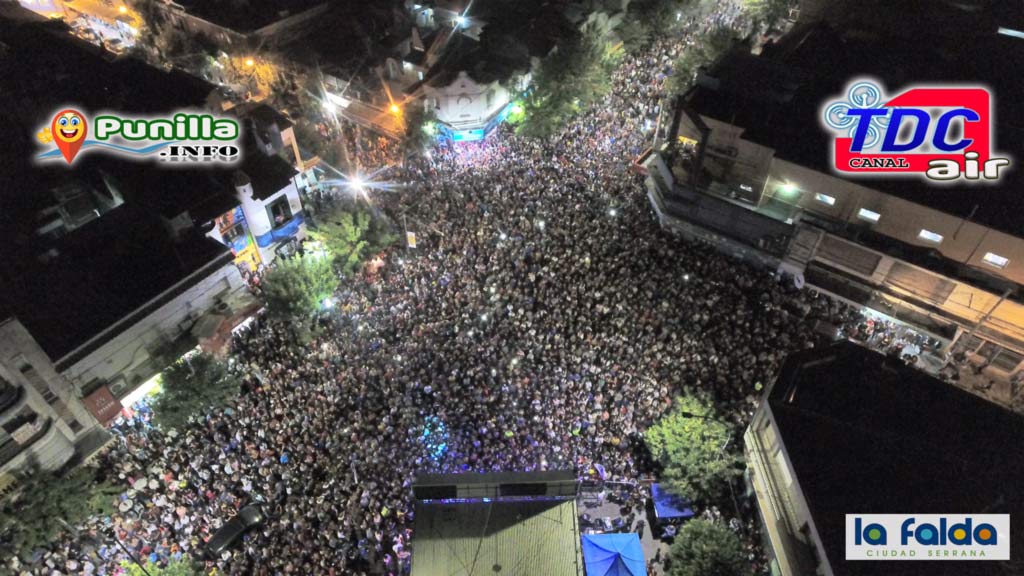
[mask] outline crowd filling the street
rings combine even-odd
[[[685,393],[702,393],[741,432],[787,353],[824,344],[830,337],[814,326],[864,326],[854,307],[809,290],[798,290],[788,278],[728,257],[707,245],[686,241],[660,229],[647,200],[643,179],[630,163],[649,145],[652,125],[667,100],[665,85],[679,51],[710,26],[737,26],[741,13],[733,7],[683,26],[687,32],[658,40],[642,51],[624,56],[614,73],[612,91],[549,138],[526,138],[503,126],[483,141],[436,148],[431,154],[401,162],[402,149],[371,136],[349,148],[366,172],[391,162],[376,178],[396,185],[367,188],[354,199],[417,235],[417,248],[395,246],[382,253],[383,266],[344,278],[311,343],[297,343],[291,325],[261,315],[234,337],[226,361],[243,382],[240,398],[171,432],[152,425],[150,409],[144,404],[114,427],[115,441],[98,459],[100,472],[123,489],[114,515],[94,518],[61,538],[35,565],[7,566],[33,574],[121,574],[133,557],[160,565],[177,558],[203,559],[203,544],[245,505],[260,504],[268,519],[205,566],[219,574],[408,575],[412,557],[414,477],[428,473],[573,470],[582,478],[636,483],[648,472],[637,457],[644,433]],[[752,517],[736,518],[729,506],[707,511],[745,537],[752,574],[768,573]],[[328,190],[308,200],[311,217],[337,198]],[[660,553],[651,573],[664,573]]]

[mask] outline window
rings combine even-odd
[[[931,231],[923,229],[918,233],[918,238],[924,240],[936,243],[941,243],[944,237],[941,235]]]
[[[989,252],[984,255],[983,260],[986,263],[990,265],[1001,269],[1006,267],[1009,261],[1009,259],[990,252]]]
[[[292,219],[292,213],[287,196],[283,195],[266,207],[273,227],[276,228],[285,224]]]
[[[231,243],[237,238],[244,236],[245,232],[244,227],[240,224],[236,224],[222,233],[222,236],[226,243]]]
[[[815,199],[820,202],[832,206],[835,204],[836,200],[834,197],[825,194],[817,193],[815,195]]]
[[[858,218],[869,221],[874,223],[878,222],[880,218],[880,214],[876,212],[867,209],[861,208],[858,212]]]
[[[990,365],[1005,372],[1013,372],[1024,358],[1023,356],[1007,349],[1001,349],[990,361]]]

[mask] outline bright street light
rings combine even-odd
[[[122,5],[119,8],[119,12],[122,14],[124,14],[128,12],[128,10],[126,6]]]
[[[397,115],[401,112],[401,111],[400,107],[396,104],[391,104],[390,108],[390,112]]]
[[[466,21],[465,17],[461,15],[460,15],[455,18],[456,25],[460,27],[465,25]]]
[[[617,211],[615,208],[611,208],[608,212],[611,217],[613,217],[617,216]]]
[[[255,63],[253,59],[251,58],[247,58],[245,61],[245,66],[250,67],[254,66]]]

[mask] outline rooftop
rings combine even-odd
[[[174,0],[190,14],[239,33],[244,34],[255,31],[274,23],[324,4],[326,0],[246,0],[242,2],[220,2],[208,0]]]
[[[415,532],[413,548],[412,576],[491,576],[495,574],[561,576],[582,576],[583,568],[576,501],[572,498],[563,500],[531,501],[488,501],[449,503],[417,503],[415,510]]]
[[[35,165],[32,160],[38,148],[33,136],[41,126],[48,125],[55,108],[71,105],[89,113],[110,109],[131,114],[165,114],[182,108],[203,108],[213,86],[183,73],[162,71],[130,57],[112,58],[95,47],[71,37],[61,23],[9,19],[0,14],[0,76],[17,79],[0,91],[0,240],[7,250],[0,266],[0,307],[17,316],[51,357],[60,358],[211,262],[231,257],[228,248],[204,236],[198,227],[175,242],[169,236],[164,222],[186,211],[199,224],[237,205],[228,170],[178,167],[158,170],[149,163],[137,163],[97,154],[83,155],[71,170],[59,164]],[[51,191],[71,186],[102,195],[121,194],[125,203],[58,238],[43,239],[35,235],[37,211],[52,204]]]
[[[857,345],[845,341],[829,348],[793,354],[788,358],[767,399],[798,483],[804,494],[831,565],[838,575],[878,574],[879,566],[869,562],[845,562],[845,514],[856,512],[887,513],[1007,513],[1017,517],[1024,515],[1024,495],[1016,486],[1024,475],[1024,452],[1015,449],[1024,437],[1024,419],[990,402]],[[884,572],[896,576],[986,576],[997,573],[989,562],[887,562]],[[1024,556],[1024,532],[1014,530],[1011,552],[1018,563]]]
[[[931,41],[924,36],[881,36],[878,31],[835,29],[824,23],[800,24],[777,45],[767,46],[761,56],[731,52],[712,68],[705,79],[689,94],[689,105],[700,114],[744,127],[743,138],[776,149],[776,157],[829,173],[831,135],[819,125],[819,109],[825,101],[842,95],[848,81],[864,75],[880,79],[889,94],[913,83],[981,83],[989,86],[995,93],[995,150],[1011,155],[1019,163],[1024,157],[1024,100],[1012,96],[1024,92],[1024,41],[995,33],[984,18],[980,18],[957,39],[959,50],[948,50],[948,41]],[[866,184],[881,191],[964,218],[978,205],[974,220],[1017,236],[1024,236],[1024,222],[1016,216],[1017,191],[1024,183],[1024,170],[1015,164],[996,185],[936,187],[915,179],[874,179]]]
[[[159,217],[142,207],[125,204],[66,236],[57,246],[58,256],[47,263],[39,263],[28,273],[16,276],[4,284],[1,290],[9,311],[18,317],[50,357],[56,359],[62,357],[212,261],[226,256],[230,262],[230,252],[227,247],[197,233],[188,236],[175,243],[170,240]]]

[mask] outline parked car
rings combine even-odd
[[[247,531],[264,523],[266,518],[262,509],[257,505],[247,505],[240,509],[238,513],[216,532],[206,543],[204,549],[205,555],[211,560],[219,557],[223,552],[229,548]]]

